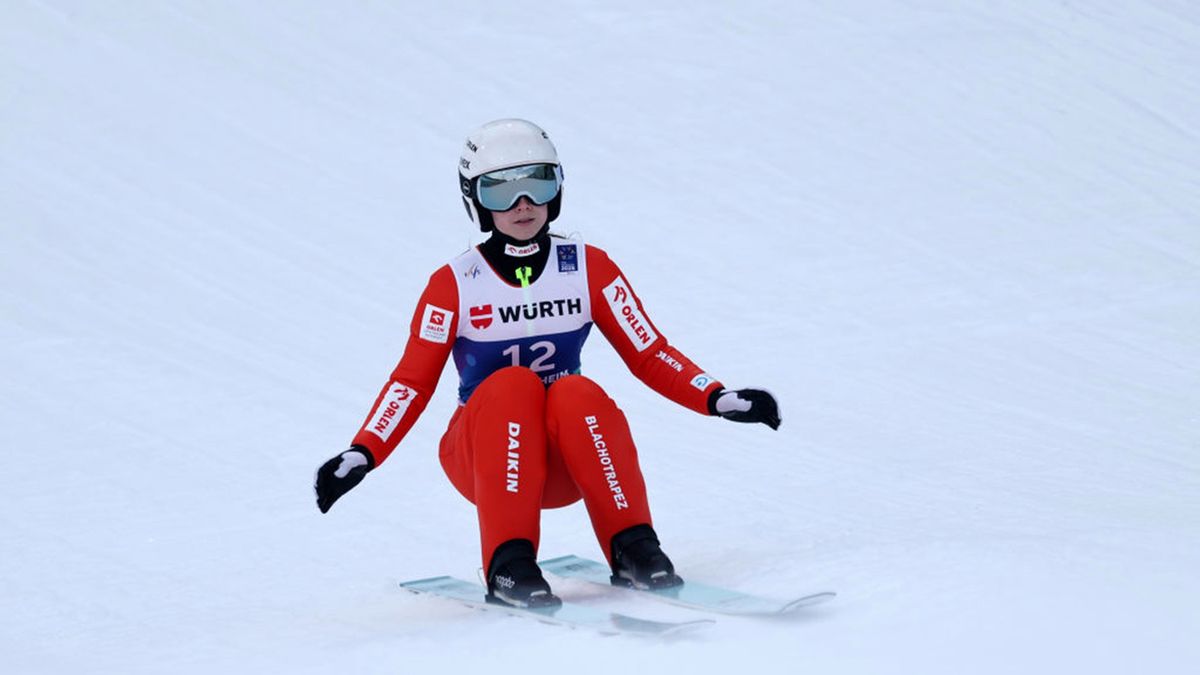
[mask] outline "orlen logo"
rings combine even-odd
[[[402,418],[417,395],[416,391],[399,382],[393,382],[381,400],[374,414],[365,426],[365,430],[374,434],[386,442]]]
[[[480,330],[488,328],[493,322],[493,308],[491,304],[487,304],[480,306],[474,306],[469,309],[471,326]]]
[[[454,314],[450,311],[427,303],[423,316],[420,337],[432,342],[443,343],[449,342],[449,330]]]
[[[604,295],[614,316],[631,342],[639,352],[644,351],[657,341],[658,337],[656,333],[633,299],[632,294],[625,283],[622,277],[618,276],[609,286],[604,289]]]

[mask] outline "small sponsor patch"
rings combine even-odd
[[[691,385],[696,388],[702,391],[706,389],[714,380],[711,376],[705,373],[701,373],[691,380]]]
[[[505,254],[511,257],[526,257],[534,254],[540,251],[540,247],[536,241],[526,246],[516,246],[512,244],[506,244],[505,249]]]
[[[417,395],[416,391],[399,382],[393,382],[381,400],[374,414],[366,424],[365,430],[376,435],[386,442],[403,417],[410,405]]]
[[[657,352],[656,357],[670,366],[675,372],[683,372],[683,366],[675,359],[664,351],[661,350]]]
[[[573,244],[562,244],[557,247],[558,255],[558,271],[561,273],[570,273],[578,271],[578,254],[577,245]]]
[[[423,339],[438,343],[447,343],[450,337],[449,333],[453,318],[454,312],[427,303],[422,320],[422,324],[419,335]]]
[[[638,306],[630,290],[622,277],[618,276],[609,286],[604,289],[604,296],[607,301],[614,316],[631,342],[640,353],[651,346],[659,338]]]

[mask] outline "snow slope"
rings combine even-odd
[[[0,518],[0,656],[6,672],[466,672],[938,672],[1191,672],[1200,650],[1200,230],[1200,8],[1189,2],[765,2],[360,3],[266,2],[71,3],[13,0],[0,6],[0,467],[6,491]],[[670,643],[596,637],[404,594],[396,581],[438,574],[473,575],[478,556],[474,513],[441,476],[435,446],[453,405],[452,368],[423,418],[393,458],[324,517],[312,503],[313,470],[347,444],[402,349],[410,312],[429,272],[477,239],[450,177],[465,132],[490,118],[524,116],[548,128],[567,166],[562,232],[578,232],[619,261],[672,342],[731,386],[767,386],[781,398],[785,422],[779,433],[695,417],[643,388],[598,335],[585,352],[585,370],[621,402],[635,430],[663,543],[684,576],[774,595],[834,588],[840,600],[795,621],[722,620],[706,634]],[[542,555],[599,554],[580,505],[545,514]],[[660,619],[692,614],[638,600],[622,609]],[[566,597],[607,603],[561,583]]]

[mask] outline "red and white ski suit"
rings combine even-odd
[[[612,535],[633,525],[652,524],[646,490],[626,417],[598,384],[580,373],[580,349],[594,323],[638,378],[663,396],[706,416],[709,394],[721,385],[673,347],[650,320],[620,269],[599,248],[555,236],[546,269],[530,286],[514,287],[493,270],[476,247],[434,272],[415,310],[406,350],[353,443],[368,448],[378,466],[394,450],[428,403],[447,359],[453,353],[460,377],[459,404],[440,443],[440,461],[453,486],[478,509],[484,570],[496,546],[511,539],[528,539],[538,547],[541,509],[562,507],[583,498],[602,550],[608,556]]]

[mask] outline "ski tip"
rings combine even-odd
[[[788,614],[801,609],[810,607],[830,601],[837,597],[837,592],[828,591],[810,595],[800,598],[794,600],[781,607],[778,614]]]
[[[659,634],[664,637],[672,637],[690,634],[697,631],[708,628],[716,624],[716,620],[706,619],[679,623],[674,625],[665,631]]]
[[[612,615],[613,626],[624,633],[646,636],[659,636],[664,637],[685,634],[714,625],[717,621],[710,619],[701,619],[678,622],[664,622],[638,618],[617,614]]]
[[[424,587],[435,586],[452,579],[452,577],[447,576],[439,576],[400,582],[400,587],[411,588],[420,588]]]

